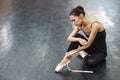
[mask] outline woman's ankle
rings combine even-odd
[[[68,59],[64,59],[66,60],[62,60],[59,64],[60,65],[66,65],[71,61]]]

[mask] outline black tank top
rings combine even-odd
[[[107,56],[107,52],[106,39],[106,33],[105,28],[103,31],[99,32],[97,32],[97,34],[91,46],[90,47],[91,52],[94,53],[101,52],[106,54]],[[96,21],[92,23],[91,26],[92,28],[92,24],[96,22],[100,23],[97,21]],[[87,37],[89,37],[88,35]]]

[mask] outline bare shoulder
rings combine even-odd
[[[97,21],[96,21],[92,23],[92,28],[99,30],[97,31],[100,32],[104,30],[104,29],[103,25],[99,22]]]

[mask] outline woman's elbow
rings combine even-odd
[[[71,39],[67,38],[67,41],[70,42],[70,40]]]
[[[68,37],[67,40],[69,43],[71,41],[70,37]]]

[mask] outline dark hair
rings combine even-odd
[[[73,15],[78,16],[81,14],[83,14],[83,16],[85,16],[85,12],[83,7],[82,6],[78,6],[75,8],[73,8],[69,15]]]

